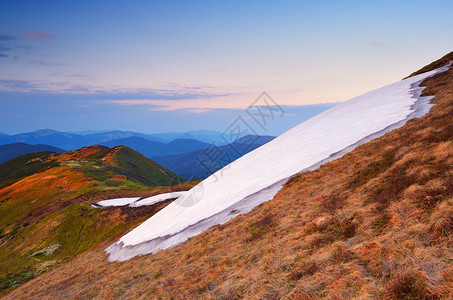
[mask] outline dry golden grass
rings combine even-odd
[[[247,215],[242,215],[221,226],[216,226],[178,246],[155,254],[135,258],[123,263],[109,263],[103,249],[114,241],[117,237],[42,275],[6,295],[6,299],[49,299],[64,298],[89,299],[93,298],[112,299],[188,298],[197,299],[277,298],[292,299],[453,299],[453,144],[453,69],[425,80],[426,93],[436,95],[432,102],[436,104],[426,117],[408,122],[403,128],[393,131],[312,172],[298,175],[291,179],[273,200],[260,205]]]

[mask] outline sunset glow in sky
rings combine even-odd
[[[179,131],[202,129],[221,130],[265,90],[289,112],[288,119],[271,131],[277,134],[299,123],[305,114],[303,105],[340,102],[398,80],[452,50],[453,1],[302,1],[17,1],[2,1],[0,12],[0,132],[11,133],[47,128],[69,131],[114,129],[146,132]]]

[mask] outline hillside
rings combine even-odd
[[[230,144],[216,147],[209,147],[180,154],[172,155],[165,155],[152,157],[155,161],[187,180],[199,180],[207,177],[240,157],[272,140],[275,137],[267,136],[245,136]]]
[[[22,155],[0,165],[0,291],[16,286],[53,267],[72,258],[98,244],[106,239],[119,234],[138,224],[165,206],[169,201],[133,209],[122,207],[99,209],[89,205],[100,200],[131,195],[144,197],[171,191],[188,190],[193,184],[177,184],[182,180],[166,169],[135,151],[126,147],[109,148],[101,146],[93,146],[59,154],[47,152],[41,152]]]
[[[245,215],[241,215],[222,225],[217,225],[173,248],[120,263],[108,263],[104,249],[111,240],[44,274],[7,295],[7,299],[27,298],[46,299],[69,297],[74,298],[146,298],[155,297],[170,298],[176,294],[183,298],[207,298],[234,299],[246,297],[267,298],[315,299],[319,298],[340,299],[362,298],[367,299],[452,299],[453,286],[452,247],[453,217],[453,69],[423,80],[423,95],[433,95],[431,102],[436,105],[423,117],[411,120],[407,124],[357,148],[345,155],[312,171],[294,176],[272,200],[264,203]]]
[[[104,151],[88,157],[89,160],[94,159],[97,163],[101,163],[101,167],[94,169],[89,168],[85,173],[87,176],[91,176],[96,179],[108,180],[111,172],[112,174],[126,176],[129,180],[133,180],[141,183],[147,186],[166,186],[173,185],[182,181],[184,181],[179,177],[140,153],[128,147],[122,146],[104,150]],[[85,163],[81,161],[79,169],[84,172]]]
[[[46,151],[58,153],[66,151],[63,149],[47,145],[40,144],[36,145],[32,145],[23,143],[11,143],[13,144],[0,145],[0,164],[11,159],[21,155],[30,153]]]

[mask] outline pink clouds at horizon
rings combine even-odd
[[[52,37],[52,35],[48,33],[29,32],[27,32],[23,34],[23,36],[32,38],[47,39]]]

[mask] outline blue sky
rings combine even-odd
[[[265,90],[287,111],[286,116],[275,122],[269,133],[278,134],[328,106],[321,103],[336,103],[398,80],[452,50],[453,5],[450,1],[175,1],[21,1],[2,1],[0,13],[0,132],[15,133],[45,128],[70,131],[115,129],[140,131],[147,133],[204,129],[223,130]]]

